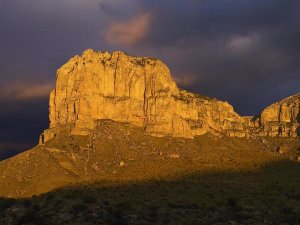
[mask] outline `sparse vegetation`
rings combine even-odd
[[[37,225],[83,225],[147,224],[198,225],[220,225],[224,224],[247,225],[265,224],[272,225],[300,225],[300,164],[284,158],[273,152],[268,151],[264,146],[288,145],[287,139],[278,139],[266,138],[262,144],[260,140],[236,138],[218,137],[211,135],[200,136],[193,139],[173,138],[169,137],[157,138],[145,135],[144,131],[126,124],[113,123],[109,121],[103,121],[98,124],[98,132],[90,141],[89,137],[68,136],[64,132],[39,149],[35,149],[35,157],[41,157],[36,162],[40,168],[48,172],[30,181],[40,189],[28,189],[27,196],[20,196],[16,199],[0,198],[0,224],[11,225],[16,224]],[[34,171],[29,156],[23,156],[29,162],[27,172]],[[46,187],[38,179],[45,180],[45,176],[49,182]],[[295,138],[292,143],[296,150],[299,139]],[[80,175],[83,179],[81,183],[73,183]],[[85,171],[85,159],[90,159]],[[61,145],[65,145],[65,149],[57,151]],[[121,160],[127,166],[119,167]],[[173,154],[181,157],[168,157]],[[86,145],[91,141],[92,147]],[[54,177],[48,176],[51,171]],[[8,188],[13,184],[7,183]],[[53,170],[59,166],[60,170]],[[58,177],[65,178],[58,181]],[[46,161],[48,166],[43,167]]]
[[[15,203],[15,200],[14,199],[4,198],[0,198],[0,214],[2,213],[8,208]]]
[[[296,225],[300,223],[300,203],[299,198],[300,194],[298,177],[300,170],[299,165],[290,161],[283,161],[270,164],[262,168],[257,172],[246,171],[242,172],[198,172],[191,175],[174,177],[170,179],[108,185],[104,182],[97,182],[81,186],[74,186],[53,191],[44,195],[22,200],[15,200],[1,199],[2,210],[0,224],[8,224],[3,222],[18,216],[20,224],[38,224],[42,217],[44,224],[121,224],[206,224],[268,224],[272,225],[283,224]],[[58,208],[55,201],[49,201],[47,195],[54,196],[49,199],[60,199],[62,203]]]

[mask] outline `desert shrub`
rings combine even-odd
[[[28,209],[30,210],[26,210],[24,214],[21,216],[19,218],[16,224],[19,225],[30,224],[32,224],[37,225],[35,224],[42,225],[47,225],[52,224],[49,221],[49,217],[41,217],[41,215],[33,209]]]
[[[73,204],[71,208],[72,212],[76,214],[77,213],[84,211],[88,208],[87,207],[84,203],[80,202],[76,202],[78,203]]]
[[[97,222],[97,217],[93,216],[95,215],[87,214],[89,215],[85,215],[84,219],[86,220],[84,221],[90,222],[94,224]]]
[[[33,211],[35,211],[36,212],[41,210],[40,205],[36,203],[33,203],[31,207]]]
[[[118,204],[117,203],[117,207],[116,205],[117,209],[122,210],[127,210],[125,211],[132,210],[133,207],[131,202],[129,201],[123,201],[121,202]]]
[[[31,200],[27,199],[23,200],[22,203],[23,207],[28,208],[29,208],[33,205],[32,204]]]
[[[20,217],[17,224],[20,225],[34,223],[36,219],[35,214],[35,212],[33,210],[29,209],[30,210],[26,210],[24,214]]]
[[[48,201],[53,201],[55,199],[55,195],[52,193],[47,193],[45,196],[45,200]]]
[[[227,201],[227,206],[233,210],[238,211],[236,210],[240,210],[240,205],[239,207],[238,203],[236,199],[231,197],[232,198],[228,198]]]
[[[83,195],[82,199],[84,203],[90,204],[95,203],[97,199],[96,198],[95,196],[86,194],[84,195]]]
[[[292,207],[288,206],[285,206],[281,208],[281,211],[278,216],[280,217],[278,218],[282,223],[295,224],[300,224],[300,218],[299,214],[294,212]]]
[[[115,224],[124,225],[128,224],[127,221],[124,216],[123,212],[120,210],[116,209],[112,211],[109,216],[109,221],[111,224]]]
[[[15,200],[14,199],[0,198],[0,211],[3,210],[7,209],[9,207],[15,203]]]

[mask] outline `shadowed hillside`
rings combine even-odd
[[[254,170],[266,164],[283,159],[276,151],[276,144],[271,145],[275,139],[257,140],[241,138],[231,138],[226,136],[202,135],[193,139],[166,137],[155,137],[146,135],[143,128],[124,123],[119,123],[108,120],[100,120],[95,131],[88,136],[78,136],[70,135],[68,127],[64,127],[56,137],[44,144],[4,161],[0,162],[0,173],[2,177],[0,181],[0,196],[15,197],[23,197],[50,191],[55,188],[76,182],[100,180],[122,181],[120,182],[138,181],[175,176],[179,174],[188,174],[195,171],[225,171],[230,170],[235,171]],[[265,149],[273,149],[275,153],[271,152]],[[293,143],[297,143],[297,137]]]
[[[104,120],[98,122],[96,132],[88,136],[69,136],[67,126],[64,131],[48,142],[0,164],[1,180],[1,196],[17,197],[17,199],[1,198],[0,224],[28,224],[32,225],[55,224],[112,224],[231,224],[300,224],[300,200],[300,164],[284,158],[276,150],[276,145],[286,139],[270,139],[257,140],[209,135],[198,136],[194,139],[166,137],[161,138],[145,135],[144,129],[127,124]],[[297,144],[297,138],[292,142]],[[274,148],[274,152],[269,151]]]
[[[182,176],[175,176],[162,179],[158,178],[146,181],[139,181],[122,183],[106,180],[79,186],[75,185],[56,190],[45,194],[26,199],[13,200],[7,199],[0,199],[0,224],[37,224],[41,225],[60,224],[150,224],[205,224],[209,225],[214,224],[296,224],[300,224],[300,193],[299,186],[300,164],[289,161],[277,161],[255,169],[241,172],[224,170],[220,171],[198,171]]]

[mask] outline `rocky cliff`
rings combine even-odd
[[[148,134],[156,136],[163,136],[167,135],[181,137],[191,137],[209,132],[224,132],[234,136],[245,136],[245,123],[247,119],[239,116],[228,103],[190,93],[179,89],[173,80],[166,65],[154,58],[138,57],[131,57],[122,52],[96,52],[92,50],[86,50],[82,56],[76,56],[71,59],[57,71],[56,89],[51,92],[50,99],[50,129],[44,132],[44,141],[52,138],[56,134],[58,126],[70,124],[72,134],[86,135],[93,129],[98,120],[109,119],[119,122],[125,122],[144,127]]]
[[[299,96],[292,97],[269,107],[256,119],[249,117],[243,117],[237,114],[229,103],[191,93],[178,88],[171,76],[168,67],[157,59],[146,57],[133,57],[119,51],[113,53],[103,52],[96,52],[90,49],[80,56],[76,56],[71,59],[57,71],[56,89],[51,92],[50,99],[50,128],[42,134],[40,142],[43,143],[52,138],[59,132],[61,126],[69,126],[71,134],[78,135],[87,135],[96,127],[97,121],[105,119],[128,123],[144,128],[147,134],[154,136],[168,136],[192,138],[197,135],[202,135],[206,133],[221,134],[236,137],[248,137],[253,135],[268,136],[297,136],[299,107]]]
[[[294,137],[299,136],[300,108],[300,94],[296,94],[298,95],[291,96],[273,104],[263,110],[259,117],[256,120],[257,125],[259,128],[259,136],[271,136]]]

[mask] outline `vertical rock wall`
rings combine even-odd
[[[124,122],[139,126],[143,126],[149,135],[160,136],[170,135],[170,136],[190,138],[210,132],[216,134],[223,134],[235,137],[248,137],[254,134],[265,136],[297,136],[299,117],[299,96],[287,99],[279,103],[274,104],[263,111],[257,120],[250,117],[243,117],[237,114],[231,105],[225,102],[180,90],[174,82],[166,65],[156,59],[148,57],[133,57],[119,51],[113,53],[103,52],[96,52],[90,49],[84,52],[82,56],[76,56],[71,59],[57,71],[56,89],[51,92],[49,109],[50,127],[44,134],[42,140],[46,141],[54,137],[55,132],[59,132],[59,127],[67,125],[71,127],[71,134],[86,135],[95,127],[97,120],[110,119],[119,122]]]

